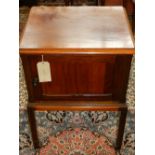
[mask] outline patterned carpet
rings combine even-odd
[[[20,155],[62,155],[60,154],[69,155],[112,155],[116,154],[125,155],[134,155],[134,145],[135,147],[134,138],[134,99],[135,101],[134,94],[134,58],[133,59],[131,68],[126,100],[129,109],[128,112],[123,143],[120,152],[116,152],[113,147],[115,144],[118,127],[119,117],[119,112],[87,112],[89,111],[81,112],[72,112],[68,111],[66,112],[62,111],[48,112],[36,112],[37,128],[39,136],[40,145],[41,149],[35,150],[33,148],[29,127],[27,115],[26,106],[28,102],[28,97],[27,92],[21,60],[20,61],[19,71],[20,87],[20,120],[19,124],[20,132]],[[29,11],[29,7],[20,7],[20,36],[28,16]]]
[[[80,154],[78,155],[87,154],[104,154],[115,155],[115,151],[109,143],[106,138],[102,136],[102,137],[99,138],[93,134],[93,133],[88,130],[84,130],[77,128],[76,129],[67,131],[63,131],[59,136],[55,137],[50,137],[49,140],[49,144],[40,151],[40,154],[43,155],[48,155],[50,150],[50,154],[54,155],[59,154],[69,155],[70,154],[75,155]]]

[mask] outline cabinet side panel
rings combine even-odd
[[[127,87],[129,75],[131,63],[132,55],[118,55],[116,58],[116,60],[114,68],[113,85],[113,100],[116,100],[121,102],[125,102],[125,99]]]
[[[25,75],[26,84],[27,84],[28,93],[29,101],[33,102],[34,100],[35,102],[36,97],[39,98],[41,98],[41,90],[40,85],[37,84],[38,83],[37,79],[36,74],[36,66],[33,65],[33,62],[34,64],[37,60],[35,57],[35,59],[28,55],[20,55],[22,62],[23,67]],[[36,84],[35,86],[34,87],[33,83],[36,82]],[[36,81],[33,80],[35,80],[36,78]],[[35,87],[35,89],[33,88]]]

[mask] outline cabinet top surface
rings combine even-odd
[[[134,49],[134,43],[132,34],[127,17],[125,10],[121,7],[61,7],[49,7],[42,6],[38,7],[33,7],[30,12],[28,20],[23,33],[22,38],[20,41],[20,50],[35,49],[46,49],[50,50],[55,49],[87,49],[130,49]]]

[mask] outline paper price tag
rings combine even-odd
[[[52,81],[51,72],[50,66],[49,62],[45,61],[41,61],[43,62],[38,62],[37,64],[37,68],[39,80],[39,82],[48,82]]]

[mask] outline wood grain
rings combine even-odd
[[[61,54],[57,55],[51,54],[44,54],[44,60],[49,62],[51,70],[52,78],[52,82],[37,83],[33,86],[33,80],[38,78],[37,68],[36,67],[38,62],[40,62],[42,57],[41,55],[23,55],[21,56],[25,73],[29,95],[30,102],[37,101],[60,100],[69,100],[67,99],[73,100],[77,99],[78,100],[108,100],[113,99],[121,102],[125,102],[125,97],[130,67],[132,56],[130,55],[74,55],[66,55]]]
[[[118,102],[110,101],[79,101],[73,100],[75,101],[56,101],[42,102],[38,102],[34,103],[34,102],[29,104],[28,107],[34,110],[44,111],[44,110],[48,111],[53,110],[60,110],[77,111],[77,110],[84,111],[86,110],[91,111],[118,111],[122,110],[127,107],[126,106],[125,104],[122,104]]]
[[[45,7],[34,7],[31,9],[29,18],[22,38],[20,44],[20,52],[25,53],[29,51],[28,49],[35,50],[32,52],[39,52],[34,49],[40,49],[48,50],[52,53],[53,52],[61,51],[61,49],[67,49],[68,53],[71,49],[71,51],[79,52],[84,50],[93,49],[95,53],[98,48],[100,53],[104,52],[104,48],[108,52],[111,51],[106,49],[123,49],[125,48],[130,50],[130,53],[134,53],[133,52],[134,45],[132,39],[132,35],[127,25],[128,25],[125,14],[124,15],[125,10],[121,7]]]

